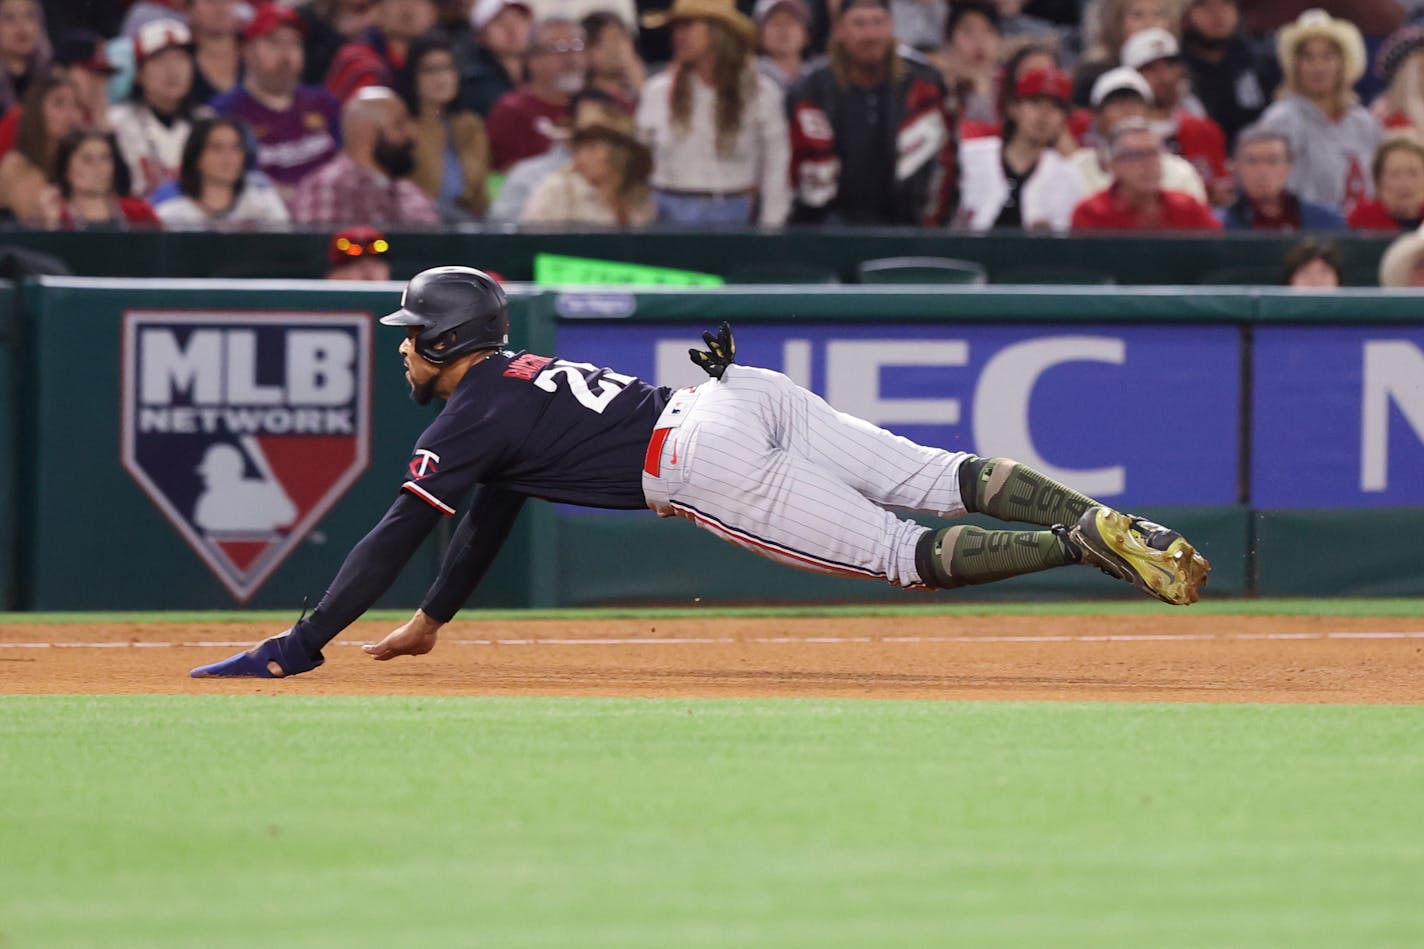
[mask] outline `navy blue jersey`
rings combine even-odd
[[[464,376],[439,415],[419,438],[401,487],[450,515],[474,486],[485,485],[528,496],[589,507],[635,509],[646,507],[641,481],[644,457],[653,428],[671,392],[605,368],[532,354],[500,351],[472,367]]]

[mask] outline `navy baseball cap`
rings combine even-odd
[[[54,63],[63,66],[77,66],[100,74],[112,74],[118,71],[108,58],[105,41],[98,33],[89,30],[75,29],[62,32],[56,39],[54,46]]]

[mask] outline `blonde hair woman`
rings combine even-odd
[[[1358,29],[1348,21],[1337,19],[1314,8],[1280,30],[1276,41],[1284,79],[1277,101],[1263,114],[1260,125],[1286,135],[1295,159],[1289,188],[1303,200],[1325,204],[1349,216],[1358,202],[1374,193],[1369,169],[1383,133],[1378,123],[1357,101],[1352,89],[1364,71],[1366,60],[1364,42]]]
[[[667,70],[647,82],[636,117],[639,132],[652,148],[654,168],[652,181],[660,219],[669,223],[729,225],[756,223],[775,226],[784,223],[790,208],[789,141],[783,94],[775,81],[757,71],[753,55],[756,33],[753,22],[738,11],[731,0],[677,0],[671,9],[644,16],[645,26],[673,25],[673,61]]]
[[[652,164],[651,151],[638,138],[631,118],[613,103],[590,102],[581,107],[570,138],[571,161],[534,187],[521,216],[521,223],[540,225],[591,225],[617,227],[642,227],[652,222],[655,212],[648,185]]]

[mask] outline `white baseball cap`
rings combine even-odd
[[[1148,64],[1162,59],[1175,58],[1180,55],[1180,48],[1176,37],[1169,31],[1160,27],[1153,27],[1136,32],[1128,38],[1121,48],[1120,57],[1124,66],[1137,70]]]
[[[1153,98],[1150,86],[1137,70],[1126,66],[1121,66],[1103,73],[1096,81],[1091,89],[1090,103],[1093,108],[1098,108],[1107,97],[1116,92],[1128,90],[1136,92],[1146,101],[1150,103]]]
[[[484,29],[488,24],[506,8],[513,7],[520,9],[532,17],[533,13],[532,7],[524,0],[478,0],[471,12],[470,21],[473,28],[477,32]]]
[[[186,48],[192,46],[192,35],[186,23],[177,19],[158,19],[150,22],[141,27],[134,38],[135,62],[140,65],[153,56],[170,48]]]

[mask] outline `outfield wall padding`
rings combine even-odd
[[[1418,537],[1424,502],[1424,372],[1424,319],[1408,294],[1356,291],[1329,295],[1191,288],[735,288],[707,292],[605,289],[550,291],[511,286],[512,345],[615,367],[665,385],[696,382],[685,349],[722,318],[735,323],[743,362],[784,370],[839,407],[929,445],[1023,458],[1029,449],[1105,500],[1179,526],[1216,565],[1209,591],[1221,595],[1419,595],[1419,553],[1398,537]],[[409,402],[396,351],[400,333],[374,323],[399,300],[400,284],[43,278],[24,286],[26,390],[0,417],[0,447],[13,440],[0,471],[0,501],[12,515],[0,531],[18,530],[18,582],[5,594],[20,609],[298,608],[304,596],[316,600],[351,546],[379,519],[403,479],[415,438],[435,414]],[[369,462],[247,594],[237,595],[221,564],[266,563],[272,531],[199,517],[209,442],[182,442],[183,406],[202,408],[215,381],[198,354],[220,351],[224,406],[297,405],[286,357],[271,352],[329,324],[364,340],[370,410]],[[774,567],[681,521],[660,521],[647,512],[599,513],[532,502],[473,604],[541,607],[619,602],[819,602],[901,598],[890,586],[839,580]],[[255,450],[239,433],[208,440],[240,449],[245,480],[261,480],[269,463],[299,510],[317,510],[301,492],[312,465],[263,428]],[[1132,595],[1089,571],[1057,571],[943,596],[953,599]],[[413,608],[434,574],[448,521],[380,604]],[[323,389],[328,377],[307,372],[303,391]],[[139,423],[135,406],[157,412]]]

